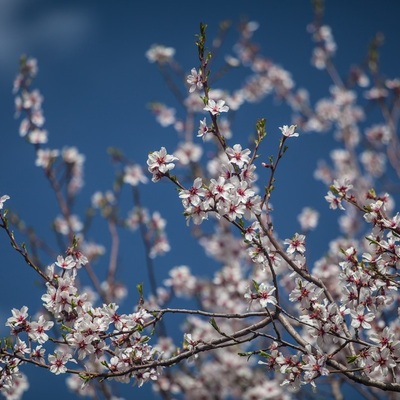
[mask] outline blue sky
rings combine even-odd
[[[7,194],[12,198],[6,206],[15,211],[44,238],[54,243],[49,229],[52,217],[58,214],[54,196],[40,169],[34,166],[34,151],[18,134],[19,121],[14,118],[12,83],[17,71],[19,55],[24,54],[38,58],[39,74],[34,84],[45,98],[43,106],[50,147],[76,146],[86,155],[85,172],[86,185],[78,197],[77,209],[84,210],[96,190],[105,191],[112,186],[114,171],[106,150],[110,145],[123,149],[127,157],[141,164],[145,163],[148,152],[164,146],[174,148],[177,137],[172,129],[163,129],[155,121],[147,107],[148,102],[157,100],[179,109],[154,65],[148,63],[145,53],[153,43],[175,47],[177,59],[188,73],[197,63],[197,51],[193,43],[200,22],[207,23],[211,37],[219,21],[229,19],[236,25],[243,17],[260,22],[260,28],[255,37],[266,55],[292,73],[296,85],[310,89],[313,101],[328,93],[328,80],[324,72],[314,70],[309,63],[313,44],[305,26],[312,21],[312,9],[309,0],[203,1],[199,4],[183,1],[122,1],[0,0],[0,195]],[[296,217],[303,206],[310,205],[322,211],[321,228],[310,236],[311,251],[318,258],[327,242],[335,236],[334,218],[323,199],[327,189],[313,180],[312,175],[318,158],[327,158],[334,141],[329,135],[306,135],[291,143],[278,177],[276,200],[276,223],[281,236],[288,236],[298,229]],[[383,32],[386,38],[381,57],[382,69],[391,77],[397,76],[400,70],[398,17],[400,10],[400,3],[394,0],[379,3],[371,0],[327,0],[325,22],[331,26],[338,46],[336,61],[341,73],[346,73],[349,65],[363,60],[369,42],[377,31]],[[160,283],[167,275],[168,268],[187,263],[196,273],[211,274],[213,267],[201,253],[201,249],[188,237],[179,199],[171,186],[149,184],[144,190],[143,199],[151,210],[159,210],[169,221],[167,228],[172,247],[171,253],[157,261],[157,278]],[[10,248],[4,234],[0,233],[0,263],[5,284],[0,295],[0,325],[4,324],[11,308],[29,304],[39,306],[41,290],[35,282],[36,278]],[[234,143],[246,140],[257,118],[267,117],[270,135],[277,134],[278,126],[290,123],[290,112],[286,106],[275,107],[273,100],[266,101],[249,108],[237,118],[234,127]],[[50,398],[49,391],[60,399],[72,398],[65,388],[63,380],[30,368],[32,393],[24,398]],[[137,238],[123,237],[120,264],[130,267],[133,257],[140,261],[141,251]],[[140,263],[122,278],[132,280],[132,286],[146,278]],[[108,238],[101,228],[91,237],[106,245]],[[142,394],[152,398],[149,390]],[[0,327],[0,335],[8,331]]]

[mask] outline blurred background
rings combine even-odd
[[[177,109],[177,116],[182,112],[155,65],[148,62],[145,53],[155,43],[175,47],[175,58],[187,73],[198,65],[197,52],[194,42],[200,22],[208,24],[208,34],[211,39],[221,21],[230,20],[233,26],[220,53],[232,53],[232,46],[237,35],[236,26],[243,20],[257,21],[260,26],[254,37],[264,55],[291,72],[297,86],[309,89],[312,103],[329,93],[330,80],[326,72],[317,70],[310,64],[313,42],[306,28],[313,19],[312,4],[307,0],[243,0],[190,2],[157,0],[138,2],[123,0],[116,2],[101,0],[0,0],[0,196],[7,193],[11,198],[5,206],[15,212],[45,240],[52,245],[56,244],[51,228],[52,219],[59,214],[54,195],[40,168],[36,167],[34,150],[18,133],[20,120],[16,119],[12,88],[21,55],[25,54],[38,59],[39,73],[33,84],[44,97],[45,128],[49,133],[48,147],[61,149],[65,146],[76,146],[85,156],[85,186],[77,197],[76,212],[84,212],[94,192],[112,189],[115,169],[106,150],[110,146],[119,147],[130,160],[145,165],[148,152],[164,147],[176,149],[177,137],[173,127],[163,128],[157,123],[148,106],[150,102],[159,101]],[[274,204],[276,209],[274,217],[280,238],[291,237],[299,227],[297,216],[304,206],[316,208],[321,215],[319,228],[307,237],[311,260],[318,259],[327,248],[328,242],[338,234],[336,214],[329,210],[324,198],[327,188],[312,178],[318,159],[329,159],[329,153],[335,144],[331,134],[305,134],[289,142],[289,149],[280,167]],[[381,50],[381,68],[390,79],[400,75],[399,19],[400,3],[394,0],[379,3],[373,0],[326,0],[325,23],[331,26],[338,48],[335,60],[340,74],[347,74],[350,66],[365,59],[369,43],[378,31],[384,34],[385,42]],[[215,268],[195,240],[189,237],[180,202],[172,185],[150,183],[141,188],[143,203],[152,211],[158,210],[168,222],[167,229],[172,251],[155,261],[157,281],[160,285],[168,275],[168,270],[177,265],[188,265],[195,274],[211,276]],[[0,299],[0,337],[9,334],[4,324],[12,309],[28,305],[33,315],[41,304],[40,297],[43,291],[36,276],[10,247],[4,232],[0,232],[0,269],[2,273]],[[278,127],[292,122],[289,107],[269,97],[258,104],[244,106],[234,119],[232,143],[246,143],[258,118],[266,117],[269,137],[280,137]],[[121,236],[120,271],[119,279],[127,282],[132,292],[123,305],[128,313],[138,301],[134,286],[140,282],[147,283],[143,250],[137,234]],[[30,379],[30,390],[23,399],[54,398],[61,400],[74,398],[66,388],[63,376],[57,376],[28,366],[25,371]],[[149,386],[139,389],[121,385],[119,395],[128,399],[136,398],[150,399],[154,396]],[[106,225],[99,222],[89,234],[89,238],[107,247],[110,238]],[[231,89],[240,87],[246,76],[239,73],[220,82]],[[177,322],[172,317],[169,323],[179,343],[183,340]],[[277,151],[266,138],[261,153],[266,156]],[[106,270],[107,255],[94,267],[101,273]],[[126,189],[123,202],[125,215],[129,210],[129,195]]]

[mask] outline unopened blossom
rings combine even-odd
[[[4,203],[9,199],[11,198],[7,195],[4,195],[0,197],[0,210],[3,209]]]
[[[191,74],[187,76],[187,82],[190,86],[189,91],[191,93],[195,91],[197,89],[201,90],[203,86],[201,73],[198,73],[195,67],[191,69]]]
[[[205,111],[209,111],[212,115],[216,115],[221,113],[222,112],[228,112],[229,108],[226,104],[225,106],[225,101],[223,100],[218,100],[216,103],[214,99],[209,99],[207,105],[203,108]]]
[[[283,127],[279,127],[284,137],[297,137],[300,135],[296,132],[295,131],[298,125],[293,125],[289,126],[287,125],[283,125]]]

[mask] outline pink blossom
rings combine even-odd
[[[50,365],[50,371],[56,375],[67,372],[67,367],[64,365],[69,361],[76,362],[69,353],[65,353],[61,350],[55,350],[54,354],[49,355],[48,358]]]
[[[205,111],[209,111],[212,115],[217,115],[221,113],[222,112],[228,112],[229,108],[226,104],[225,106],[225,101],[223,100],[218,100],[217,104],[213,99],[209,99],[207,104],[204,108]]]
[[[292,125],[288,126],[289,125],[283,125],[283,127],[279,127],[284,137],[297,137],[300,135],[296,132],[295,131],[297,127],[296,125]]]
[[[230,163],[235,164],[240,168],[243,168],[244,164],[248,164],[250,161],[250,151],[251,150],[247,149],[242,150],[242,146],[240,144],[236,144],[231,148],[227,148],[226,150],[226,154],[228,155]]]
[[[189,91],[191,93],[195,91],[197,89],[201,90],[203,86],[201,73],[198,73],[196,69],[194,68],[191,69],[191,74],[187,76],[187,84],[188,82],[190,86]]]

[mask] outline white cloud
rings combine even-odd
[[[33,56],[32,52],[40,48],[50,53],[53,57],[62,58],[67,56],[87,40],[94,30],[94,13],[90,13],[84,7],[70,6],[56,2],[46,2],[39,0],[0,0],[0,62],[3,76],[11,71],[15,71],[20,55],[24,53]]]

